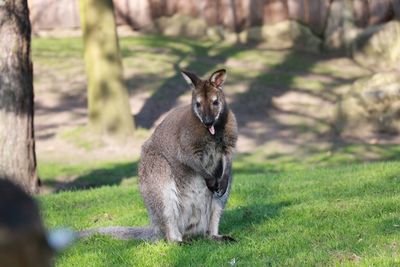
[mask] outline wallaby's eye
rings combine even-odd
[[[214,100],[213,103],[214,106],[218,106],[219,105],[219,101],[218,100]]]
[[[200,102],[197,101],[196,103],[196,107],[199,108],[201,106]]]

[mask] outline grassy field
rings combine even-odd
[[[400,266],[400,147],[393,137],[365,135],[363,129],[358,129],[350,136],[342,135],[335,126],[337,102],[356,80],[371,73],[348,59],[247,45],[234,46],[222,43],[201,42],[157,36],[122,37],[120,42],[124,66],[124,74],[136,123],[139,128],[131,143],[110,149],[83,137],[86,118],[86,85],[82,55],[82,43],[80,38],[33,38],[32,48],[35,71],[35,119],[39,174],[49,194],[39,197],[46,225],[50,228],[66,226],[78,230],[93,227],[116,225],[129,226],[140,226],[148,224],[147,214],[137,187],[137,169],[140,144],[147,138],[159,117],[173,107],[190,102],[190,93],[178,71],[183,67],[204,76],[221,67],[228,68],[228,79],[225,90],[229,104],[238,118],[239,130],[238,154],[234,163],[234,182],[231,197],[221,223],[221,233],[232,235],[239,242],[231,244],[221,244],[205,239],[199,239],[185,245],[131,241],[118,241],[101,235],[79,241],[57,258],[57,266],[351,266]]]
[[[246,168],[235,166],[235,178],[232,194],[221,224],[221,232],[235,237],[239,242],[232,244],[221,244],[205,239],[200,239],[184,245],[171,244],[160,242],[155,244],[137,241],[120,241],[101,236],[79,241],[58,258],[56,266],[321,266],[347,265],[382,266],[394,266],[400,264],[400,165],[396,162],[357,164],[331,168],[306,168],[296,171],[270,172],[266,170]],[[69,226],[76,230],[91,227],[114,225],[146,225],[148,221],[147,214],[137,188],[135,176],[131,176],[127,168],[136,164],[132,162],[119,163],[97,164],[98,174],[106,173],[113,183],[98,188],[65,192],[39,197],[47,227]],[[56,173],[76,173],[88,179],[94,174],[82,166],[56,168],[52,165],[42,165],[40,172],[46,181]]]

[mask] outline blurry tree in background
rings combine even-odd
[[[84,48],[86,69],[88,85],[88,103],[89,125],[92,130],[101,134],[123,138],[131,134],[134,129],[133,117],[131,115],[128,94],[126,87],[123,80],[123,72],[119,46],[116,29],[113,4],[112,0],[80,0],[80,5],[81,21],[83,32]]]
[[[29,18],[29,12],[27,4],[27,0],[4,0],[0,2],[0,160],[0,176],[9,177],[17,183],[26,191],[32,193],[36,193],[38,189],[38,179],[36,171],[36,160],[33,121],[33,89],[32,66],[30,52],[31,28]]]

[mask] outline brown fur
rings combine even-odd
[[[170,241],[182,241],[185,236],[200,235],[208,235],[218,240],[231,240],[227,238],[222,238],[218,233],[219,220],[229,195],[231,179],[231,167],[232,157],[237,138],[237,127],[234,114],[228,109],[222,89],[226,74],[225,70],[219,70],[211,75],[210,79],[203,81],[193,74],[188,72],[183,72],[184,77],[192,87],[192,104],[171,110],[160,124],[156,128],[152,136],[143,144],[139,172],[139,187],[151,220],[151,227],[147,229],[149,236],[143,237],[142,232],[139,228],[129,228],[130,234],[123,228],[107,228],[85,231],[83,236],[97,232],[108,234],[121,238],[139,238],[155,240],[164,238]],[[212,135],[211,127],[216,130]],[[208,122],[207,127],[203,122]]]

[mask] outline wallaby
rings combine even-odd
[[[225,205],[229,196],[232,179],[232,158],[237,138],[237,124],[234,114],[228,108],[222,88],[226,78],[226,69],[221,69],[213,73],[208,80],[202,80],[191,72],[182,71],[183,76],[192,89],[192,101],[191,105],[175,108],[168,113],[165,118],[156,128],[153,134],[143,145],[141,155],[141,161],[139,167],[139,187],[151,220],[151,226],[146,228],[126,227],[110,227],[95,229],[91,229],[80,232],[80,236],[86,236],[96,233],[107,234],[122,239],[131,239],[158,240],[163,239],[174,242],[182,242],[183,238],[198,235],[205,235],[217,240],[234,240],[227,236],[219,235],[219,222]]]

